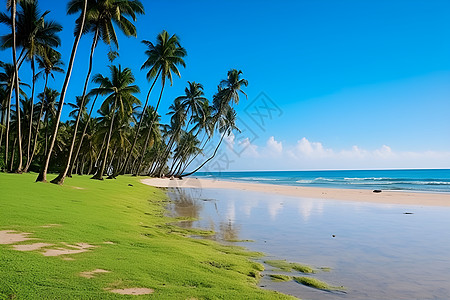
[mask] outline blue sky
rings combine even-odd
[[[428,0],[328,1],[317,0],[301,1],[149,1],[143,0],[147,15],[139,16],[137,23],[138,38],[126,38],[120,35],[120,57],[116,62],[132,69],[144,95],[149,87],[144,72],[139,70],[145,59],[143,39],[154,41],[157,34],[164,29],[179,36],[188,53],[181,79],[175,79],[173,87],[166,88],[160,114],[164,114],[174,97],[182,95],[187,80],[203,83],[208,98],[216,91],[216,86],[231,68],[241,69],[249,84],[246,90],[248,101],[244,97],[236,108],[241,120],[249,132],[229,138],[222,151],[232,157],[233,163],[222,168],[233,170],[301,169],[433,168],[450,168],[450,34],[450,1]],[[67,63],[73,40],[74,16],[66,16],[66,1],[39,1],[42,10],[51,10],[50,16],[65,27],[61,35],[63,60]],[[73,101],[75,95],[80,95],[87,68],[91,36],[84,36],[80,45],[66,101]],[[262,91],[279,110],[260,127],[246,114],[262,103],[258,96]],[[94,73],[107,74],[107,47],[100,44],[95,53]],[[51,87],[61,90],[63,78],[61,74]],[[10,61],[10,51],[1,51],[0,60]],[[28,75],[25,70],[20,75],[25,81]],[[0,33],[6,33],[6,27],[1,26]],[[155,102],[156,92],[150,101]]]

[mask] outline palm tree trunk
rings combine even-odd
[[[117,96],[114,102],[113,111],[112,109],[113,114],[111,120],[110,128],[109,129],[108,137],[106,142],[106,146],[104,159],[103,159],[101,168],[98,169],[97,172],[91,179],[103,180],[103,175],[106,165],[107,158],[109,149],[110,141],[112,133],[115,116],[116,112],[117,98]]]
[[[184,168],[182,172],[180,173],[183,173],[187,168],[194,160],[202,151],[200,151],[195,155],[194,155],[192,159],[188,162],[187,163]],[[206,146],[206,145],[209,141],[211,138],[211,137],[210,135],[203,145],[204,146],[200,148],[203,150]],[[207,133],[206,132],[203,138],[202,137],[202,142],[200,143],[203,143],[204,137],[205,139]]]
[[[35,67],[34,56],[31,60],[32,78],[32,88],[31,101],[30,106],[31,104],[29,123],[30,121],[28,134],[27,153],[27,160],[25,166],[24,172],[28,172],[28,169],[31,163],[31,152],[30,154],[31,146],[31,141],[33,122],[34,105],[34,101],[35,83],[36,82],[35,77]]]
[[[12,24],[13,49],[13,59],[15,79],[14,80],[15,84],[16,98],[16,103],[17,125],[17,129],[18,151],[19,149],[18,158],[18,166],[16,170],[17,173],[22,173],[22,166],[23,162],[22,155],[22,146],[21,125],[20,102],[20,90],[18,76],[18,67],[16,53],[16,19],[15,21],[16,13],[16,0],[12,0],[12,8],[11,12]]]
[[[7,106],[6,122],[6,126],[5,145],[5,171],[7,168],[8,162],[9,142],[10,123],[11,107],[11,102],[13,89],[13,85],[11,85],[9,93],[9,97],[7,101],[8,101]]]
[[[83,140],[85,135],[91,119],[91,115],[95,104],[98,97],[98,93],[95,97],[89,112],[88,119],[83,129],[82,136],[81,134],[80,140],[78,145],[77,150],[73,158],[71,166],[70,165],[69,170],[67,176],[69,176],[69,178],[72,174],[73,166],[73,162],[77,159],[82,146]]]
[[[41,104],[41,106],[35,132],[33,146],[31,154],[31,157],[26,166],[24,170],[24,172],[27,172],[30,166],[35,154],[37,143],[39,132],[39,128],[43,112],[44,106],[44,99]],[[45,91],[47,87],[48,78],[48,74],[46,74],[46,77],[44,87],[44,92],[43,97],[45,97]],[[47,137],[47,132],[46,135]]]
[[[62,90],[60,95],[60,99],[58,107],[58,110],[55,122],[52,139],[48,153],[46,155],[45,161],[37,178],[35,181],[46,182],[48,167],[53,149],[57,135],[61,115],[64,102],[65,95],[67,90],[71,75],[73,67],[75,56],[77,49],[83,30],[85,21],[87,4],[88,0],[84,0],[84,4],[82,13],[81,18],[82,18],[80,26],[81,29],[77,35],[74,41],[68,68],[66,74],[65,79]]]
[[[16,146],[17,138],[15,137],[14,139],[12,151],[10,160],[10,164],[9,171],[12,172],[13,168],[14,159]]]
[[[85,101],[86,93],[92,69],[94,51],[97,44],[98,39],[99,31],[98,27],[97,28],[93,40],[91,47],[90,57],[89,64],[88,72],[86,77],[83,91],[82,98],[77,116],[75,124],[74,131],[71,144],[69,150],[66,166],[60,174],[56,178],[51,181],[51,183],[62,185],[71,165],[71,161],[74,147],[77,135],[78,128],[80,120],[82,114]]]
[[[112,175],[114,177],[119,174],[122,175],[125,173],[125,168],[131,156],[133,150],[136,144],[139,134],[140,129],[144,118],[145,112],[148,102],[150,94],[161,72],[161,69],[160,69],[151,86],[147,95],[146,99],[141,116],[140,115],[140,120],[138,124],[131,148],[129,153],[126,158],[120,170],[118,170],[117,174]]]
[[[144,158],[147,151],[148,144],[149,140],[152,130],[153,125],[156,120],[158,116],[157,112],[162,96],[164,88],[164,82],[163,80],[161,90],[155,111],[155,115],[149,127],[149,131],[145,140],[144,145],[143,151],[136,170],[135,176],[139,176],[140,169]]]
[[[210,157],[204,162],[196,169],[193,171],[189,173],[184,175],[185,176],[189,176],[195,173],[199,170],[207,163],[214,158],[217,153],[218,150],[222,142],[227,130],[225,130],[224,133],[223,133],[219,143],[218,144],[212,156]]]

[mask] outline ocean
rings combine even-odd
[[[232,181],[261,183],[297,186],[356,189],[372,189],[427,192],[439,192],[450,193],[450,169],[399,169],[397,170],[342,170],[320,171],[257,171],[223,172],[199,172],[194,175],[199,178],[213,178]]]

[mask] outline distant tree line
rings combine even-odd
[[[67,14],[77,14],[72,51],[68,62],[64,64],[58,48],[61,44],[60,34],[62,26],[48,17],[50,11],[40,12],[37,0],[9,0],[7,4],[7,13],[0,13],[0,23],[8,27],[8,33],[0,37],[1,48],[12,53],[10,62],[0,62],[0,169],[5,172],[39,172],[36,181],[46,182],[49,171],[59,175],[50,182],[62,185],[66,177],[73,174],[90,175],[92,179],[112,178],[125,174],[157,176],[183,176],[193,174],[214,157],[225,136],[236,130],[236,113],[232,105],[239,102],[240,94],[246,95],[242,88],[248,85],[240,70],[232,69],[218,85],[217,91],[210,100],[205,97],[202,84],[188,81],[183,95],[172,100],[169,108],[170,124],[161,124],[161,117],[158,113],[165,88],[172,85],[174,75],[181,77],[180,68],[185,67],[186,50],[181,46],[179,36],[163,31],[157,35],[155,42],[144,40],[146,58],[141,67],[146,73],[149,84],[145,100],[137,97],[141,90],[136,84],[132,69],[113,64],[119,53],[113,49],[107,55],[111,63],[108,74],[94,74],[93,65],[97,43],[103,43],[117,50],[119,43],[116,30],[127,36],[137,37],[137,29],[133,23],[139,15],[145,14],[143,4],[137,0],[70,0],[67,5]],[[74,101],[65,103],[66,94],[69,84],[80,39],[88,35],[92,36],[87,74],[82,88]],[[65,76],[61,90],[53,89],[53,80],[58,72]],[[208,157],[202,151],[214,141],[215,152]],[[31,78],[21,78],[20,73],[25,68],[31,68]],[[69,120],[61,122],[63,108],[70,109]],[[36,90],[36,81],[43,83],[44,89]],[[152,91],[159,80],[161,87],[160,91]],[[94,113],[94,105],[101,102],[100,108]],[[93,83],[94,88],[88,89],[89,83]],[[195,171],[186,173],[187,168]]]

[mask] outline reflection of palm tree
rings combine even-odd
[[[219,238],[224,241],[237,241],[239,240],[239,236],[240,228],[238,225],[234,225],[232,222],[228,221],[229,222],[220,222],[219,229]]]
[[[173,211],[176,215],[176,216],[194,219],[198,219],[203,206],[191,195],[189,193],[186,189],[180,188],[174,188],[170,193],[173,206]],[[187,220],[182,223],[183,226],[187,228],[192,228],[194,220]]]

